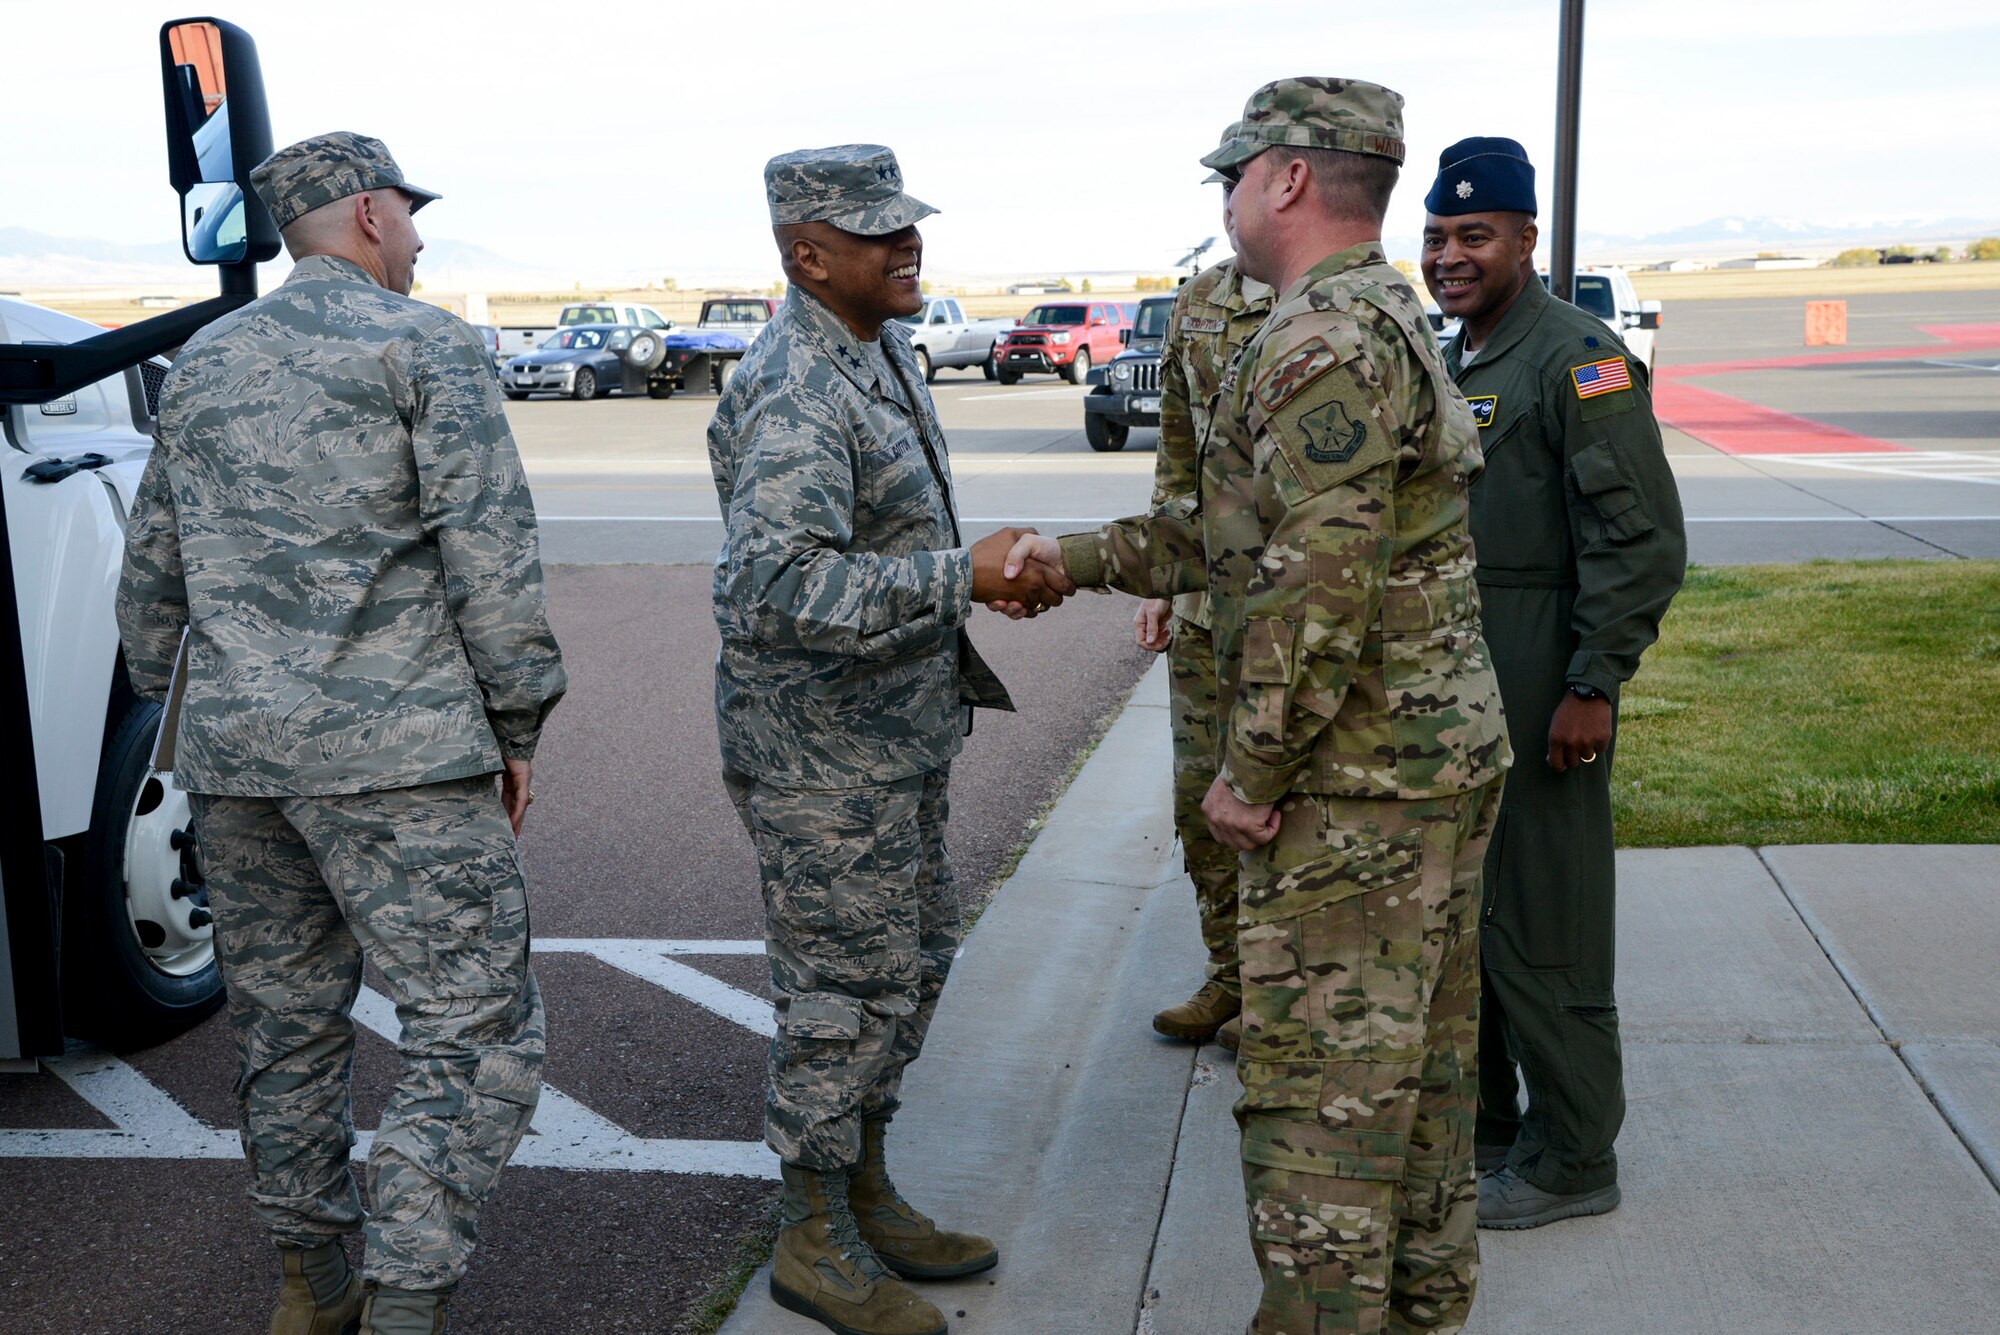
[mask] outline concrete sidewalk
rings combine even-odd
[[[1657,1335],[2000,1331],[2000,946],[2000,849],[1865,846],[1629,851],[1620,855],[1620,986],[1630,1111],[1619,1144],[1624,1205],[1613,1215],[1481,1238],[1485,1268],[1469,1333]],[[905,1193],[948,1222],[994,1234],[1003,1248],[1000,1268],[969,1281],[924,1286],[959,1335],[1236,1335],[1256,1306],[1230,1106],[1238,1090],[1229,1053],[1158,1039],[1148,1019],[1199,981],[1200,950],[1192,903],[1170,830],[1164,665],[1153,669],[966,944],[922,1060],[912,1067],[892,1144]],[[811,1335],[824,1329],[773,1306],[760,1272],[723,1335]]]

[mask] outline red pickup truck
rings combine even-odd
[[[1045,303],[1032,309],[1015,328],[1007,331],[994,350],[998,380],[1004,384],[1017,383],[1024,373],[1035,372],[1060,374],[1069,383],[1082,385],[1093,363],[1108,362],[1122,350],[1132,328],[1129,312],[1118,302],[1084,300]]]

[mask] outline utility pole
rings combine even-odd
[[[1563,0],[1560,33],[1554,203],[1552,222],[1553,238],[1549,273],[1551,294],[1565,301],[1573,300],[1576,241],[1578,146],[1585,0]]]

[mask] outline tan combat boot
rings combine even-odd
[[[782,1163],[784,1225],[776,1241],[769,1287],[773,1299],[781,1306],[819,1322],[840,1335],[944,1335],[948,1327],[941,1313],[887,1272],[873,1251],[862,1241],[848,1203],[846,1171],[822,1173]]]
[[[887,1118],[864,1120],[863,1160],[849,1181],[849,1202],[862,1238],[890,1270],[907,1279],[939,1279],[966,1276],[992,1268],[1000,1257],[994,1242],[978,1235],[946,1231],[902,1198],[888,1175],[885,1153]]]
[[[1233,1053],[1239,1051],[1241,1039],[1241,1014],[1229,1018],[1216,1032],[1215,1041],[1225,1049]]]
[[[362,1310],[359,1335],[442,1335],[446,1330],[445,1308],[452,1289],[416,1291],[391,1288],[370,1283],[366,1288],[365,1303]]]
[[[1153,1026],[1160,1034],[1179,1039],[1200,1042],[1212,1039],[1224,1023],[1240,1013],[1241,998],[1217,982],[1211,981],[1206,983],[1187,1001],[1158,1012],[1153,1019]]]
[[[270,1335],[356,1335],[362,1311],[362,1281],[352,1270],[339,1242],[329,1242],[313,1248],[280,1247],[282,1282],[280,1297],[269,1327]]]

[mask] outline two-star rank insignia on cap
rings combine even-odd
[[[1614,357],[1572,368],[1571,374],[1577,396],[1581,400],[1587,400],[1600,395],[1633,388],[1626,361],[1621,357]]]

